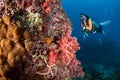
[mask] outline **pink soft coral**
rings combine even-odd
[[[51,65],[55,64],[57,60],[57,53],[56,52],[52,50],[52,51],[49,52],[49,60],[48,64]]]
[[[65,65],[63,64],[68,64],[72,61],[71,60],[75,58],[75,52],[80,49],[79,45],[76,38],[75,37],[71,37],[69,32],[67,33],[63,36],[62,36],[60,40],[57,41],[57,42],[59,45],[58,49],[60,50],[59,58],[60,58],[62,64]]]
[[[51,0],[46,0],[41,6],[44,12],[45,10],[46,13],[50,13],[51,11],[51,7],[48,5],[53,1]]]
[[[70,32],[65,33],[67,34],[61,36],[61,38],[57,41],[57,45],[59,45],[55,48],[54,49],[50,49],[51,51],[49,53],[49,58],[48,62],[50,66],[51,65],[55,64],[54,67],[56,67],[56,71],[54,73],[52,72],[54,76],[53,75],[53,80],[59,80],[67,78],[70,80],[72,80],[73,77],[80,77],[80,78],[84,77],[84,72],[82,70],[81,63],[80,61],[76,59],[76,54],[75,56],[76,51],[80,49],[80,47],[78,43],[76,38],[71,36],[70,37]],[[53,70],[52,68],[51,70]]]

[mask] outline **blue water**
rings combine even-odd
[[[120,67],[120,0],[61,0],[63,8],[66,13],[68,17],[71,21],[73,26],[73,30],[72,35],[77,37],[81,47],[81,50],[77,52],[77,56],[82,62],[82,64],[88,64],[86,65],[93,64],[102,64],[102,65],[110,67],[111,66],[118,67],[116,68]],[[83,34],[80,28],[80,21],[79,14],[81,13],[85,13],[99,22],[103,22],[107,20],[111,20],[112,21],[111,24],[104,26],[103,28],[105,32],[105,36],[104,36],[101,34],[95,34],[97,35],[90,34],[90,36],[85,39],[83,38]]]

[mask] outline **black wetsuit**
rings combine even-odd
[[[92,32],[96,31],[98,33],[102,33],[103,31],[102,26],[98,24],[97,23],[92,21]]]

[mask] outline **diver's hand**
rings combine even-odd
[[[86,28],[84,27],[82,27],[82,31],[86,31]]]
[[[84,30],[87,28],[83,27],[83,31]]]

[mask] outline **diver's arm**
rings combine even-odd
[[[81,22],[81,27],[82,31],[85,31],[85,28]]]
[[[90,19],[88,19],[88,26],[86,26],[86,29],[90,31],[92,30],[92,20]]]

